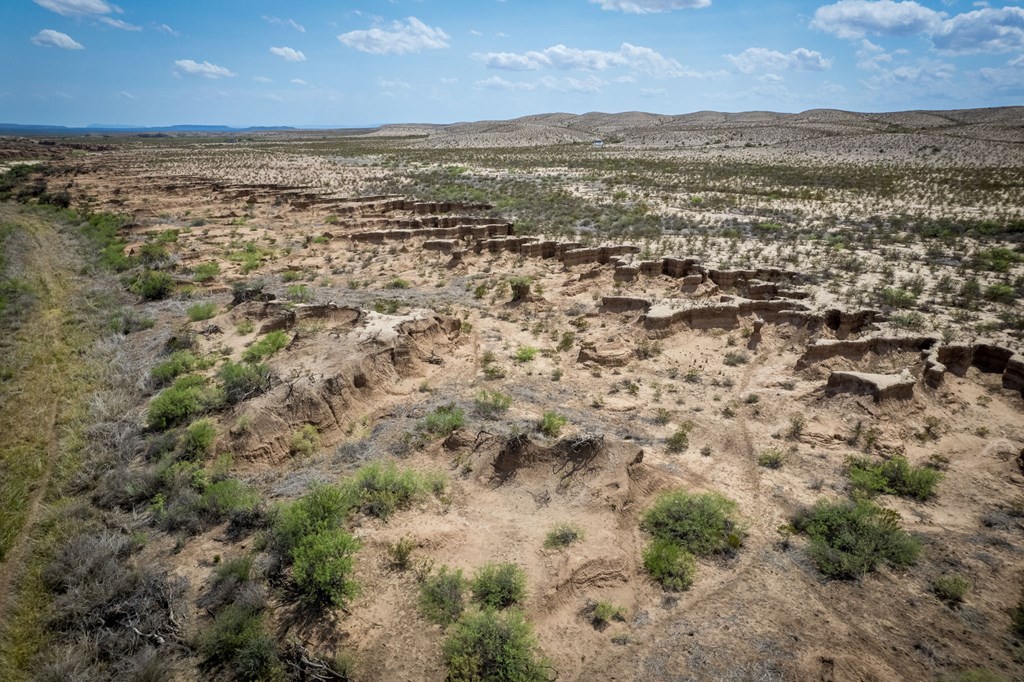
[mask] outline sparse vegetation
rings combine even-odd
[[[583,530],[578,526],[571,523],[559,523],[545,537],[544,548],[551,549],[566,547],[583,539]]]
[[[848,461],[848,471],[854,490],[867,495],[882,494],[892,494],[924,501],[931,499],[936,493],[936,487],[945,474],[931,466],[912,466],[905,457],[898,455],[891,459],[877,462],[867,457],[851,457]]]
[[[538,429],[546,436],[554,438],[559,436],[562,429],[569,423],[567,418],[553,411],[545,411],[538,424]]]
[[[525,599],[526,589],[526,577],[524,572],[514,564],[506,563],[495,564],[487,563],[476,571],[471,582],[472,595],[473,601],[485,608],[496,609],[505,609],[520,603]]]

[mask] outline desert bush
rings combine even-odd
[[[743,542],[744,532],[736,515],[736,503],[718,493],[713,492],[698,494],[679,490],[663,493],[643,516],[642,527],[657,539],[673,542],[692,554],[705,555],[725,553],[737,549]]]
[[[591,615],[591,622],[594,627],[598,629],[602,629],[615,620],[621,621],[625,619],[624,609],[609,602],[605,601],[600,601],[595,605]]]
[[[519,346],[517,349],[513,357],[516,362],[521,363],[529,362],[535,359],[538,352],[536,348],[529,346]]]
[[[290,445],[290,455],[311,456],[319,446],[320,441],[319,432],[315,425],[309,424],[304,424],[300,429],[293,434]]]
[[[450,570],[447,566],[442,566],[437,573],[427,577],[420,586],[420,607],[425,617],[433,622],[446,626],[457,621],[461,616],[465,607],[465,601],[468,584],[461,570]]]
[[[888,287],[882,289],[879,293],[879,299],[882,304],[888,306],[895,308],[907,308],[912,306],[916,300],[916,296],[911,292],[905,289],[892,287]]]
[[[562,352],[571,350],[575,341],[575,333],[571,332],[564,332],[556,348],[557,351]]]
[[[544,544],[544,548],[551,549],[565,547],[583,539],[584,534],[581,528],[575,524],[564,522],[556,525],[546,536]]]
[[[315,299],[315,294],[309,287],[303,284],[293,284],[286,287],[285,294],[285,298],[289,301],[296,303],[309,303]]]
[[[936,578],[931,584],[931,588],[934,594],[941,600],[951,606],[961,604],[965,595],[971,588],[971,581],[962,575],[949,575]]]
[[[740,351],[728,351],[724,357],[723,361],[726,366],[737,366],[749,362],[749,356],[746,352]]]
[[[192,322],[207,320],[215,316],[217,308],[215,302],[202,302],[193,305],[187,308],[187,315]]]
[[[447,678],[448,682],[547,682],[549,665],[539,652],[532,629],[519,612],[513,611],[501,613],[489,610],[467,613],[453,626],[443,645],[443,654],[449,671]]]
[[[411,285],[409,281],[401,278],[396,277],[391,280],[385,284],[385,288],[390,289],[408,289]]]
[[[110,318],[109,326],[112,332],[126,335],[135,332],[152,328],[156,323],[155,319],[141,312],[129,308],[125,308],[118,311]],[[3,308],[0,304],[0,312],[3,312]]]
[[[250,345],[243,353],[243,358],[246,362],[255,363],[273,355],[280,350],[286,347],[290,341],[288,336],[284,331],[276,330],[267,334],[262,338]]]
[[[692,554],[673,541],[662,539],[653,539],[645,549],[643,553],[643,559],[645,568],[654,580],[670,591],[684,591],[691,587],[696,570],[696,566]]]
[[[267,631],[263,621],[263,599],[241,599],[225,607],[218,613],[209,629],[199,636],[199,651],[207,667],[230,666],[238,678],[244,680],[265,680],[280,677],[283,671],[278,654],[276,642]]]
[[[545,411],[541,419],[538,424],[538,429],[545,435],[549,437],[557,437],[560,433],[563,427],[568,423],[568,419],[561,415],[553,411]]]
[[[526,593],[526,577],[524,572],[516,565],[509,563],[487,563],[479,568],[475,573],[471,583],[474,601],[485,607],[496,609],[504,609],[523,601]]]
[[[152,400],[148,408],[147,419],[148,426],[152,429],[163,430],[183,423],[220,403],[221,397],[220,392],[209,386],[206,378],[196,375],[187,375],[178,378],[170,387],[166,388]]]
[[[1013,634],[1020,638],[1024,638],[1024,592],[1023,590],[1016,606],[1010,609],[1011,621],[1011,630]]]
[[[217,376],[221,383],[225,402],[230,405],[236,404],[269,389],[271,382],[271,375],[269,367],[265,364],[259,363],[235,363],[229,360],[220,369]]]
[[[415,548],[415,543],[411,538],[403,537],[396,542],[388,545],[387,551],[391,567],[400,570],[405,570],[410,567],[412,553]]]
[[[316,604],[344,605],[357,593],[358,587],[352,576],[354,569],[354,556],[360,546],[359,541],[341,528],[320,530],[304,537],[298,542],[292,553],[294,580],[306,599]]]
[[[676,453],[684,452],[689,447],[689,434],[693,427],[692,422],[687,421],[679,426],[666,440],[666,447],[669,452]]]
[[[216,426],[208,419],[202,419],[194,422],[187,427],[179,440],[178,446],[185,458],[195,460],[201,460],[213,454],[213,448],[217,435]]]
[[[992,284],[985,289],[984,297],[990,301],[1007,304],[1013,303],[1017,297],[1017,293],[1015,288],[1009,285],[1003,284]]]
[[[825,577],[840,579],[854,579],[872,571],[883,562],[895,568],[905,567],[915,563],[921,548],[919,541],[899,528],[899,513],[881,507],[868,500],[846,501],[822,501],[796,515],[792,524],[795,530],[807,534],[810,539],[810,554]]]
[[[392,463],[384,464],[374,462],[359,469],[352,478],[344,483],[349,492],[353,509],[358,509],[365,514],[386,520],[396,511],[407,508],[426,493],[435,484],[413,470],[400,470]]]
[[[441,437],[446,437],[456,430],[464,426],[465,422],[464,411],[453,403],[440,406],[427,415],[421,423],[420,428],[426,432]]]
[[[512,403],[512,397],[498,391],[491,391],[484,389],[477,394],[475,401],[475,408],[478,414],[485,417],[493,417],[509,409]]]
[[[216,262],[211,261],[197,265],[193,270],[192,275],[194,282],[205,283],[211,281],[220,274],[220,265]]]
[[[785,457],[784,453],[776,449],[768,449],[760,454],[757,459],[758,465],[770,469],[780,469],[783,465]]]
[[[928,466],[911,466],[905,457],[898,455],[889,460],[876,463],[869,457],[851,457],[848,461],[848,474],[855,490],[865,494],[892,494],[924,501],[934,497],[937,484],[944,478],[944,473]]]
[[[151,270],[147,270],[136,278],[131,287],[132,291],[148,301],[160,300],[168,297],[173,289],[174,283],[172,277],[168,274],[164,272]]]
[[[289,557],[293,548],[306,536],[340,527],[357,501],[349,488],[336,485],[318,485],[302,497],[277,509],[270,535],[270,547],[282,557]]]
[[[179,376],[205,367],[207,362],[196,357],[191,351],[181,350],[173,353],[165,360],[152,368],[150,375],[154,383],[158,386],[163,386],[170,383]]]

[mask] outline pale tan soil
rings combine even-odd
[[[722,291],[707,285],[695,297],[682,293],[678,279],[653,275],[616,283],[611,265],[564,266],[556,260],[472,251],[475,239],[465,238],[462,265],[449,266],[449,255],[423,250],[424,236],[372,245],[350,237],[420,215],[407,209],[380,211],[352,199],[401,169],[308,153],[282,137],[269,149],[217,143],[120,147],[66,162],[73,192],[92,195],[98,208],[131,211],[136,248],[162,229],[183,230],[171,249],[183,285],[196,264],[216,260],[222,272],[210,286],[196,285],[191,298],[218,302],[216,318],[190,324],[178,307],[168,308],[151,336],[186,327],[200,333],[200,351],[236,360],[259,333],[240,334],[236,325],[256,314],[229,307],[231,282],[260,276],[280,299],[292,284],[308,286],[314,302],[364,310],[357,321],[311,319],[286,327],[294,342],[268,361],[277,379],[274,390],[217,416],[220,450],[234,453],[234,472],[274,502],[296,498],[314,482],[340,480],[362,462],[377,459],[450,476],[449,494],[383,521],[361,518],[353,532],[364,541],[356,566],[361,593],[348,607],[310,618],[281,593],[273,599],[273,624],[281,638],[293,638],[324,654],[350,653],[360,680],[443,680],[442,630],[419,614],[415,572],[389,569],[386,548],[404,536],[414,540],[416,563],[473,570],[489,560],[521,565],[529,580],[525,612],[561,680],[791,679],[796,680],[933,679],[943,673],[984,665],[1011,680],[1024,678],[1009,632],[1009,614],[1023,583],[1021,518],[986,527],[981,519],[1024,502],[1024,398],[974,367],[962,378],[948,372],[938,389],[918,381],[911,400],[876,404],[867,396],[825,394],[830,369],[892,374],[907,370],[920,379],[925,368],[919,353],[835,357],[795,369],[808,344],[832,331],[768,322],[755,340],[751,314],[729,329],[676,328],[649,337],[639,313],[599,313],[602,296],[630,296],[682,305],[717,303]],[[713,162],[717,154],[746,159],[869,160],[874,136],[885,137],[887,159],[938,166],[969,163],[958,145],[966,134],[988,139],[965,142],[972,163],[1021,166],[1019,110],[878,115],[814,112],[780,119],[776,114],[604,117],[593,115],[447,127],[390,127],[366,137],[423,134],[422,147],[512,145],[527,131],[536,144],[619,136],[623,148],[602,151],[645,158],[640,146],[681,147],[655,153]],[[865,447],[846,442],[856,427],[877,430],[876,455],[903,453],[916,465],[940,454],[950,462],[936,499],[925,504],[888,496],[881,499],[926,546],[920,564],[902,573],[884,569],[858,582],[822,581],[798,537],[788,545],[777,530],[802,506],[848,493],[845,460]],[[693,588],[681,594],[664,593],[642,570],[640,516],[661,490],[719,491],[737,502],[749,535],[734,558],[701,561]],[[650,255],[694,255],[715,266],[773,265],[816,275],[801,284],[810,311],[864,308],[863,293],[885,279],[880,270],[923,247],[890,243],[855,252],[867,265],[857,278],[846,276],[825,244],[705,238],[696,233],[638,242]],[[148,558],[188,577],[197,600],[215,564],[252,548],[252,538],[236,545],[220,526],[175,548],[176,539],[162,536],[146,548]],[[428,411],[451,401],[468,413],[460,444],[431,441],[422,449],[401,447],[402,439]],[[603,436],[604,448],[581,464],[555,456],[535,425],[547,409],[570,419],[562,437]],[[967,575],[974,584],[963,606],[950,609],[929,592],[931,580],[951,572]],[[975,340],[936,293],[927,293],[929,331],[949,328],[949,339]],[[515,399],[508,413],[490,420],[473,413],[473,397],[483,388],[504,391]],[[581,525],[585,539],[563,550],[544,550],[544,535],[561,520]],[[596,631],[582,613],[596,599],[624,607],[626,620]],[[582,345],[626,348],[628,360],[621,368],[577,361]],[[307,459],[288,454],[291,434],[310,422],[322,433],[319,451]],[[513,426],[530,434],[533,445],[511,470],[498,454]],[[944,138],[939,159],[914,155],[933,135],[877,132],[888,125],[931,129]],[[228,256],[250,240],[267,249],[261,265],[249,274]],[[511,276],[533,277],[534,300],[512,304],[504,283]],[[918,271],[932,283],[958,267],[915,263],[895,268],[897,279]],[[690,150],[726,130],[737,145],[750,138],[770,147]],[[734,213],[688,209],[689,194],[663,204],[718,225]],[[402,324],[422,323],[404,363],[392,352]],[[601,190],[576,183],[569,168],[539,171],[598,201]],[[664,440],[686,421],[693,425],[686,451],[670,454]],[[757,466],[757,456],[771,447],[787,453],[778,471]],[[487,381],[481,359],[489,351],[508,376]],[[829,212],[875,213],[852,196]],[[394,317],[370,311],[381,298],[401,302]],[[527,344],[541,350],[533,362],[515,363],[512,355]],[[851,335],[851,339],[894,332],[884,321]],[[939,212],[976,211],[983,201],[951,202]],[[747,351],[748,364],[725,366],[726,351]],[[807,420],[798,440],[785,436],[797,413]],[[1020,351],[1020,340],[996,330],[997,342]],[[569,350],[555,350],[564,332],[576,334]],[[634,351],[652,341],[659,348],[645,360]],[[926,435],[927,419],[938,419],[937,438]],[[409,288],[386,288],[395,277],[408,280]],[[197,607],[193,620],[201,626],[210,619]],[[889,208],[906,208],[906,197],[894,197]],[[281,280],[289,270],[302,273],[294,283]]]

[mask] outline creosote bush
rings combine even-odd
[[[582,540],[584,536],[583,530],[578,526],[571,523],[564,522],[556,525],[552,530],[547,533],[544,544],[544,548],[551,549],[565,547]]]
[[[693,427],[693,423],[688,421],[679,426],[666,440],[666,447],[670,453],[681,453],[688,449],[689,443],[689,434]]]
[[[662,494],[645,514],[642,521],[642,528],[651,534],[655,539],[669,541],[693,554],[703,556],[728,553],[736,550],[742,545],[745,533],[740,524],[736,511],[736,503],[720,494],[713,492],[698,494],[678,490]]]
[[[215,316],[217,308],[216,304],[212,302],[201,302],[188,307],[187,312],[189,319],[193,322],[201,321],[209,319]]]
[[[194,355],[190,350],[179,350],[171,354],[167,359],[153,367],[151,371],[151,377],[156,386],[163,386],[170,383],[179,376],[205,367],[207,363]]]
[[[504,609],[520,603],[524,600],[526,592],[526,575],[518,566],[508,563],[487,563],[479,568],[475,573],[471,583],[474,601],[484,607],[496,609]]]
[[[935,495],[937,485],[944,476],[942,472],[927,466],[911,466],[905,456],[898,455],[887,461],[876,462],[868,457],[851,457],[848,461],[848,473],[854,490],[867,495],[882,494],[892,494],[915,499],[919,501],[926,501]]]
[[[286,347],[290,341],[288,336],[284,331],[276,330],[267,334],[262,338],[250,345],[243,353],[243,360],[252,363],[258,362],[273,355],[280,350]]]
[[[453,403],[445,405],[440,406],[426,416],[420,425],[422,431],[440,437],[446,437],[466,424],[464,411]]]
[[[465,608],[466,594],[468,590],[468,581],[464,578],[461,570],[452,570],[443,565],[438,571],[424,579],[420,587],[420,606],[424,616],[433,622],[446,626],[457,621],[462,615]]]
[[[236,404],[270,389],[271,375],[269,367],[265,364],[259,363],[235,363],[229,360],[222,366],[217,375],[221,383],[225,402],[230,405]]]
[[[972,586],[970,580],[964,576],[960,575],[949,575],[937,578],[931,584],[931,588],[934,594],[941,600],[951,606],[956,606],[963,602],[965,596]]]
[[[568,419],[561,415],[553,411],[545,411],[542,417],[538,424],[538,429],[545,435],[552,438],[556,437],[560,434],[563,427],[568,423]]]
[[[161,271],[147,270],[137,277],[132,286],[131,289],[145,300],[150,301],[159,300],[167,298],[173,290],[174,284],[173,278],[168,274]]]
[[[548,662],[541,656],[531,627],[518,611],[497,612],[491,609],[468,613],[455,623],[443,645],[443,654],[449,671],[447,678],[448,682],[546,682],[550,679]]]
[[[177,378],[171,386],[165,389],[152,400],[148,409],[147,422],[150,429],[163,430],[181,424],[220,404],[222,400],[222,393],[214,387],[210,386],[204,377],[195,375],[188,375]]]
[[[822,574],[834,579],[856,579],[874,570],[882,562],[896,568],[914,565],[921,550],[920,542],[899,527],[900,516],[897,512],[881,507],[869,500],[853,501],[832,501],[822,500],[797,515],[792,522],[793,529],[810,537],[809,552]]]
[[[493,417],[508,410],[512,403],[512,397],[499,391],[491,391],[483,388],[477,395],[475,399],[475,408],[478,414],[485,417]]]
[[[342,528],[322,530],[306,536],[297,543],[292,552],[294,580],[306,599],[316,604],[327,604],[342,606],[358,593],[358,585],[352,578],[354,567],[354,556],[360,547],[360,542]]]
[[[671,540],[659,539],[653,539],[644,550],[643,559],[645,568],[654,580],[662,585],[664,589],[671,591],[686,591],[692,584],[696,569],[693,555],[685,549]]]

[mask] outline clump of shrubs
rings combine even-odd
[[[867,495],[882,494],[892,494],[915,499],[919,501],[926,501],[935,495],[935,488],[944,476],[943,472],[928,466],[911,466],[905,456],[898,455],[887,461],[874,462],[870,457],[851,457],[848,461],[848,473],[854,490]]]
[[[579,526],[569,523],[558,523],[552,530],[547,533],[544,544],[544,548],[551,549],[566,547],[581,540],[584,535],[583,531]]]
[[[810,538],[809,552],[822,574],[833,579],[856,579],[876,569],[883,562],[894,568],[901,568],[915,564],[921,550],[920,542],[899,527],[900,515],[896,512],[882,507],[869,500],[861,499],[853,501],[820,501],[810,508],[802,511],[792,520],[792,528]]]

